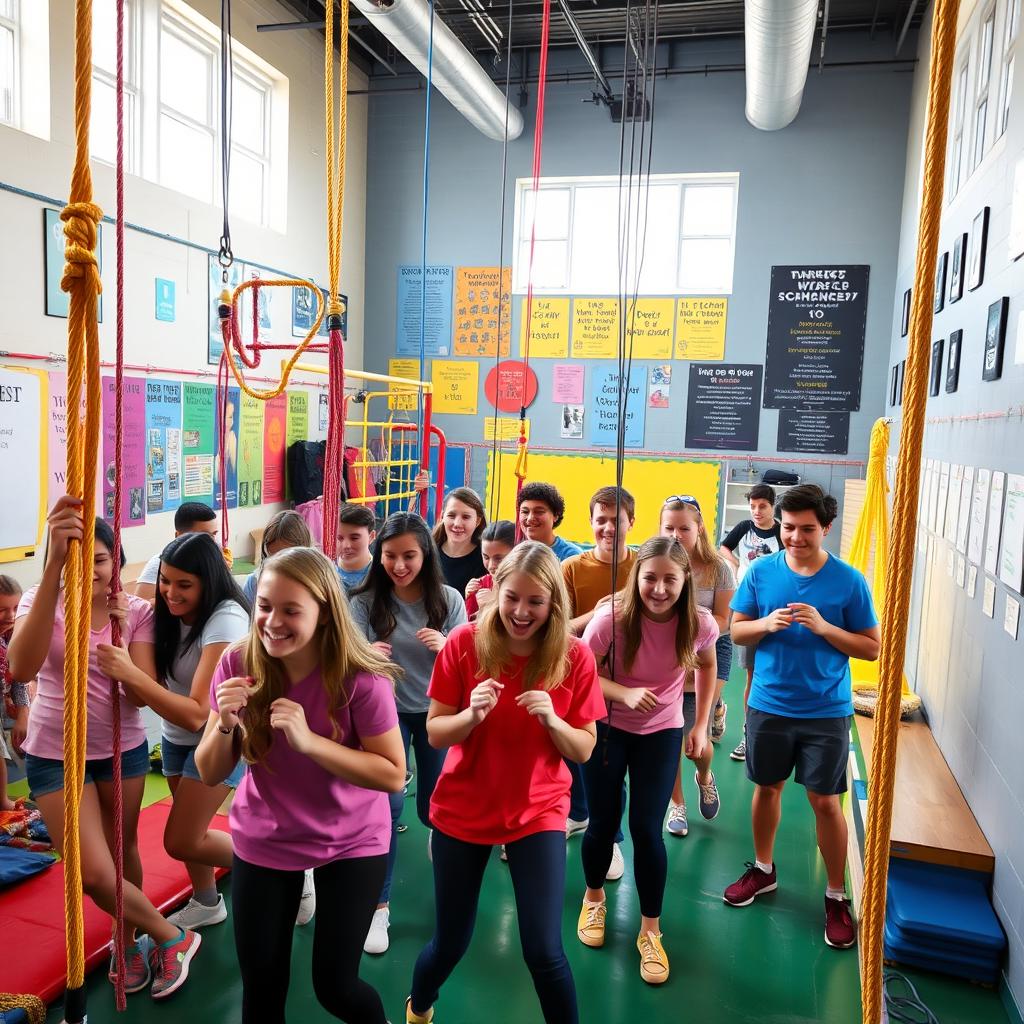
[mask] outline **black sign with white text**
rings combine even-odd
[[[848,453],[850,414],[845,412],[834,412],[819,410],[780,410],[777,445],[777,450],[781,452],[801,452],[823,454],[844,454]]]
[[[696,449],[719,449],[737,451],[757,451],[758,442],[763,368],[757,364],[690,363],[685,434],[685,447]]]

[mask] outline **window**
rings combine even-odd
[[[266,223],[268,211],[271,136],[270,123],[272,84],[250,69],[240,68],[236,58],[236,70],[233,77],[231,130],[232,134],[230,198],[231,213],[257,223]]]
[[[957,79],[953,115],[953,142],[951,148],[950,169],[948,193],[951,199],[956,195],[965,178],[964,145],[965,116],[969,69],[969,60],[965,60],[960,68]]]
[[[18,19],[18,0],[0,0],[0,124],[16,125],[18,121],[19,38]]]
[[[90,153],[95,158],[113,164],[116,158],[116,0],[93,0],[93,72],[90,135]],[[138,174],[139,156],[139,101],[136,9],[134,0],[122,0],[124,11],[124,95],[125,171]]]
[[[1000,79],[995,138],[1001,137],[1008,126],[1015,65],[1014,45],[1018,33],[1022,0],[1007,0],[1003,44],[1003,58]]]
[[[972,158],[972,169],[979,165],[985,153],[988,122],[988,102],[991,73],[995,17],[994,6],[985,15],[979,36],[978,53],[979,58],[974,117],[974,140]]]
[[[533,285],[537,292],[598,295],[637,290],[642,294],[728,293],[732,290],[738,174],[714,175],[655,175],[638,190],[620,191],[618,178],[547,179],[535,195],[530,180],[518,181],[513,277],[515,292],[526,292],[532,232],[534,228]]]

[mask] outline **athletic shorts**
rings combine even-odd
[[[26,754],[25,761],[26,773],[31,795],[38,798],[64,789],[64,761]],[[121,771],[123,780],[145,776],[149,770],[148,742],[144,740],[137,747],[121,753]],[[87,760],[85,764],[84,784],[113,782],[113,756],[101,759]]]
[[[728,632],[720,635],[716,643],[717,672],[715,677],[719,680],[728,680],[730,675],[733,657],[733,644]]]
[[[811,792],[821,795],[839,795],[847,791],[850,722],[848,717],[805,719],[772,715],[748,706],[746,721],[746,765],[748,778],[758,785],[772,785],[785,781],[795,772],[795,781]]]
[[[202,780],[195,763],[195,746],[177,744],[162,736],[161,745],[162,772],[165,777],[174,777],[178,776],[201,782]],[[223,783],[233,789],[237,787],[244,774],[245,764],[241,759]]]

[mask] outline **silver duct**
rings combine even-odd
[[[772,131],[786,127],[795,119],[801,104],[817,20],[818,0],[745,0],[746,116],[751,125],[761,130]]]
[[[485,135],[499,141],[505,137],[506,101],[503,94],[469,51],[435,13],[434,17],[432,77],[433,84],[466,119]],[[430,8],[426,0],[392,0],[379,4],[370,0],[352,0],[353,5],[426,77],[427,71],[427,54],[430,35]],[[523,117],[518,109],[511,105],[507,112],[508,139],[516,139],[523,131]]]

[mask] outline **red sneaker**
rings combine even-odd
[[[184,984],[189,972],[189,966],[201,943],[201,935],[196,932],[182,929],[180,938],[170,945],[155,945],[150,952],[150,962],[153,978],[151,989],[151,995],[154,1000],[160,1000],[168,997]]]
[[[773,864],[771,871],[767,873],[761,870],[753,862],[746,862],[747,870],[742,877],[725,890],[723,898],[726,903],[738,907],[750,905],[757,896],[777,889],[776,871]]]
[[[840,949],[849,948],[855,945],[857,940],[856,925],[852,916],[850,900],[845,898],[836,899],[825,896],[825,941],[831,947]]]

